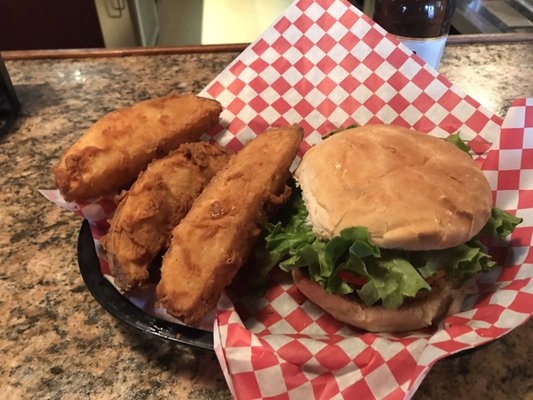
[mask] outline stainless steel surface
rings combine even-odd
[[[524,32],[533,32],[533,0],[458,0],[455,14],[452,21],[452,25],[460,34],[483,33]]]

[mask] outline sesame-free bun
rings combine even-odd
[[[408,303],[404,303],[399,309],[387,309],[379,305],[371,306],[364,305],[355,295],[351,297],[327,293],[318,283],[314,282],[298,267],[291,271],[294,283],[301,293],[318,306],[336,319],[358,328],[373,332],[406,332],[424,328],[430,326],[440,317],[446,314],[456,299],[464,297],[463,288],[455,288],[450,281],[443,279],[436,281],[426,298],[412,300]]]
[[[479,232],[490,216],[492,205],[490,186],[483,173],[470,156],[451,143],[440,138],[422,134],[402,127],[387,125],[370,125],[339,132],[308,150],[295,174],[308,210],[315,234],[322,239],[329,239],[345,228],[359,226],[368,227],[373,243],[382,248],[395,248],[409,250],[432,250],[449,248],[466,242]]]

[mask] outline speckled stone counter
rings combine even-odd
[[[67,146],[76,140],[85,129],[108,111],[147,98],[166,94],[171,91],[198,92],[238,54],[234,53],[216,53],[112,58],[10,61],[6,63],[22,104],[22,113],[13,132],[0,140],[0,222],[0,304],[0,399],[228,399],[230,395],[214,353],[188,348],[145,336],[115,320],[98,305],[84,285],[77,266],[76,243],[81,221],[73,215],[54,206],[38,194],[36,188],[51,187],[50,166]],[[416,394],[414,399],[510,399],[533,398],[533,351],[530,345],[533,331],[531,322],[500,339],[475,351],[441,361],[432,369]],[[533,96],[533,43],[447,46],[441,70],[453,82],[497,113],[503,116],[514,97]]]

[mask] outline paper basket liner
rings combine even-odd
[[[235,311],[234,305],[226,299],[219,303],[215,329],[217,354],[232,392],[238,399],[270,398],[275,399],[327,398],[396,399],[410,398],[434,363],[443,357],[494,340],[527,320],[533,311],[531,253],[533,186],[532,162],[533,132],[524,128],[526,120],[514,117],[527,114],[526,99],[515,102],[500,134],[502,120],[452,84],[347,2],[342,0],[301,0],[292,4],[285,13],[200,93],[222,102],[221,122],[212,135],[217,141],[236,150],[269,127],[298,123],[304,128],[304,142],[300,155],[332,130],[354,124],[387,123],[404,126],[441,137],[457,132],[468,141],[490,182],[496,205],[525,219],[511,238],[511,244],[494,244],[490,253],[502,265],[479,281],[479,292],[466,300],[461,313],[447,318],[436,328],[423,330],[409,335],[373,334],[358,331],[334,320],[305,299],[286,276],[269,288],[264,298],[255,301],[248,299]]]
[[[291,283],[287,274],[274,274],[275,282],[261,299],[238,298],[234,305],[225,294],[218,302],[213,331],[215,350],[230,389],[237,399],[323,399],[330,398],[397,399],[410,398],[435,362],[443,357],[494,340],[528,320],[533,311],[533,254],[531,250],[533,226],[533,99],[515,100],[502,126],[502,120],[452,84],[345,0],[300,0],[294,2],[276,22],[245,50],[199,94],[219,100],[223,107],[220,124],[204,137],[236,150],[269,127],[297,123],[303,127],[305,136],[300,155],[332,130],[354,124],[387,123],[404,126],[441,137],[458,132],[471,146],[490,183],[496,205],[525,219],[512,235],[510,245],[498,241],[491,248],[491,253],[501,266],[479,279],[479,292],[466,299],[462,312],[447,318],[437,327],[402,335],[366,333],[339,323],[306,300]],[[89,220],[104,274],[113,282],[99,244],[115,206],[112,199],[106,198],[85,204],[66,203],[57,191],[40,191],[49,199]]]

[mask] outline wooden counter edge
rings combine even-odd
[[[2,51],[0,52],[4,60],[50,59],[83,58],[118,57],[133,56],[146,56],[174,54],[214,53],[227,52],[242,52],[250,43],[238,43],[236,44],[204,45],[170,46],[168,47],[140,47],[107,49],[105,48],[81,49],[28,50],[12,51]],[[533,33],[503,33],[501,34],[480,34],[458,35],[450,35],[446,45],[492,44],[497,44],[527,42],[533,43]]]
[[[205,45],[171,46],[165,47],[143,47],[121,48],[98,48],[76,49],[27,50],[5,51],[0,52],[4,60],[50,59],[85,58],[119,57],[132,56],[147,56],[173,54],[215,53],[226,52],[242,52],[250,43],[241,43],[239,44]]]

